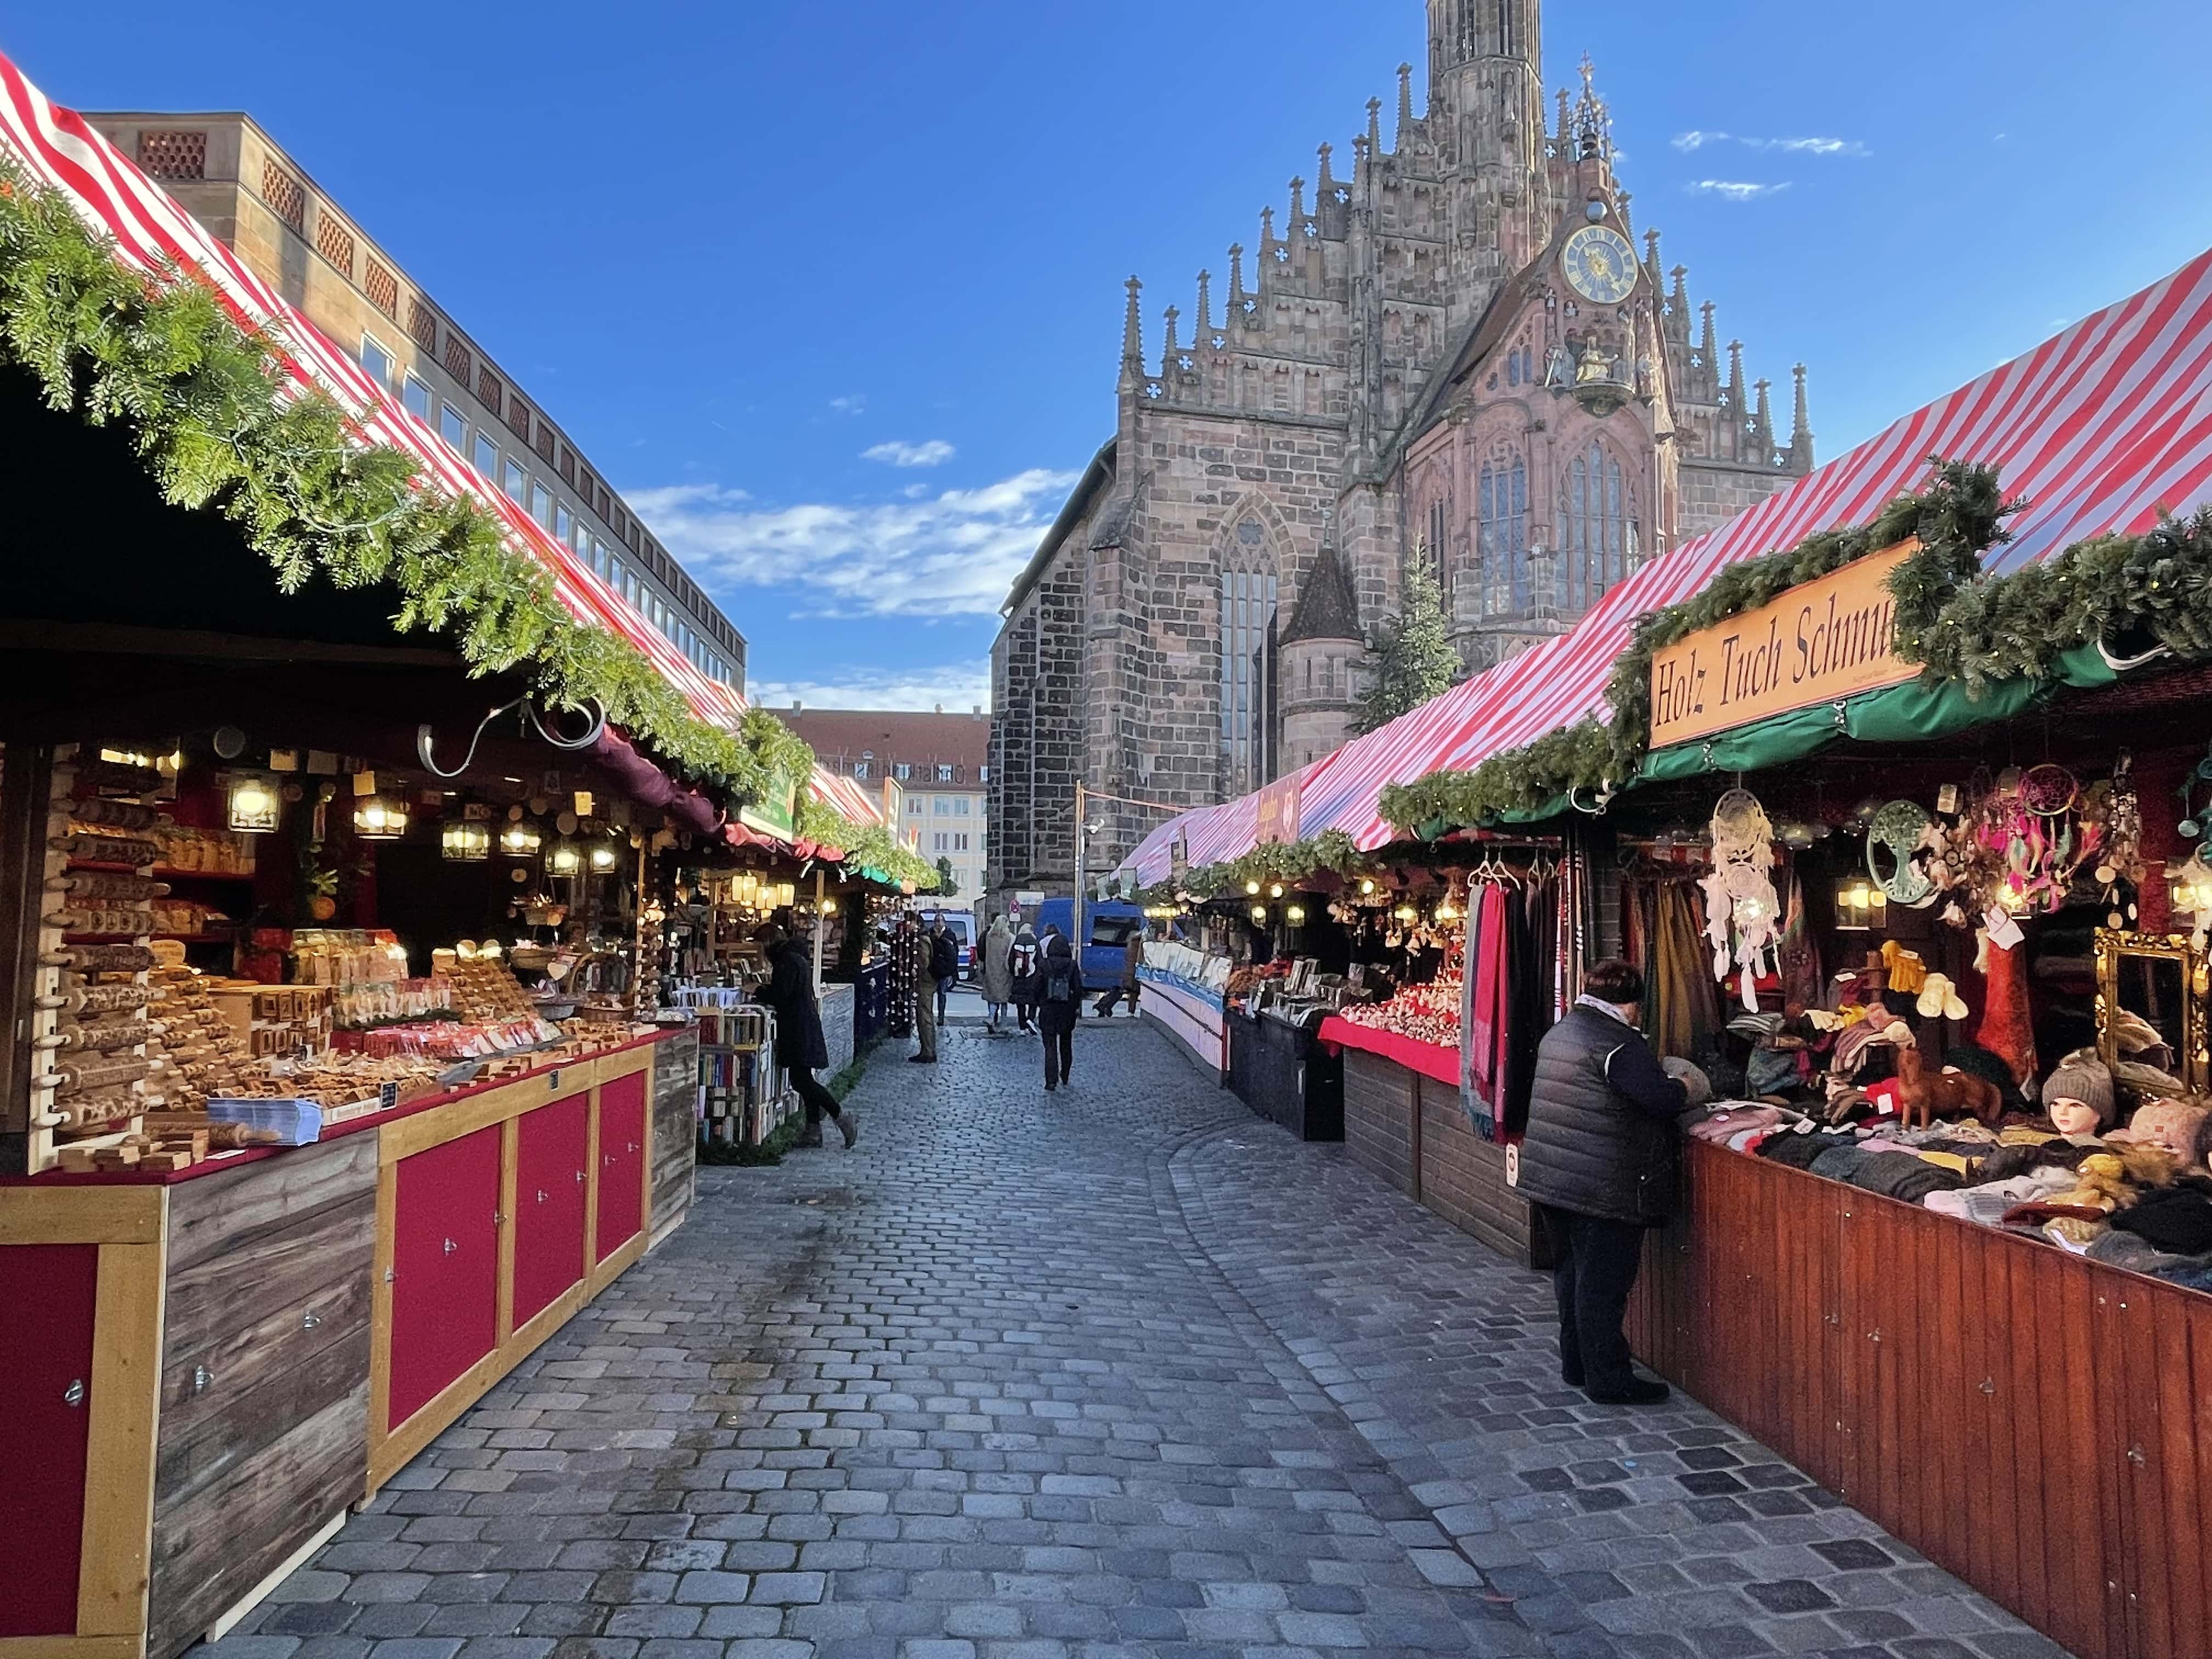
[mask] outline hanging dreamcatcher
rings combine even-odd
[[[1782,906],[1771,877],[1775,861],[1773,827],[1762,805],[1748,792],[1738,787],[1727,792],[1716,806],[1711,826],[1712,869],[1698,884],[1706,895],[1706,937],[1713,947],[1714,977],[1725,984],[1734,971],[1739,975],[1741,1000],[1747,1010],[1757,1011],[1756,982],[1759,976],[1779,971],[1776,954],[1782,933]]]

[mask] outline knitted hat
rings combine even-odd
[[[1693,1109],[1707,1105],[1713,1097],[1712,1085],[1705,1073],[1690,1060],[1676,1057],[1667,1057],[1661,1061],[1662,1068],[1668,1075],[1684,1082],[1687,1105]]]
[[[2114,1122],[2115,1107],[2112,1074],[2093,1048],[2082,1048],[2067,1055],[2043,1083],[2039,1097],[2046,1110],[2053,1103],[2065,1098],[2078,1101],[2095,1110],[2100,1126],[2107,1128]]]

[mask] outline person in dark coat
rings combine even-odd
[[[948,996],[958,980],[960,943],[947,922],[939,918],[930,931],[930,973],[934,986],[936,1024],[941,1028],[946,1022]]]
[[[1674,1196],[1680,1117],[1696,1100],[1683,1077],[1703,1080],[1685,1061],[1661,1062],[1637,1025],[1645,986],[1639,969],[1612,959],[1589,969],[1583,997],[1541,1040],[1537,1054],[1526,1137],[1520,1149],[1513,1185],[1533,1203],[1553,1249],[1563,1381],[1605,1404],[1655,1404],[1669,1397],[1666,1384],[1636,1376],[1622,1322],[1640,1263],[1644,1231],[1666,1221]]]
[[[1037,974],[1038,1022],[1043,1041],[1045,1088],[1048,1093],[1069,1080],[1073,1051],[1073,1033],[1079,1019],[1084,990],[1068,939],[1055,933],[1047,941],[1043,963]]]
[[[1110,1018],[1118,1002],[1127,1000],[1133,1018],[1138,1014],[1140,988],[1139,970],[1143,962],[1145,935],[1144,926],[1140,923],[1131,933],[1125,943],[1123,967],[1118,983],[1102,994],[1094,1010],[1098,1018]]]
[[[858,1139],[857,1123],[818,1081],[814,1073],[830,1062],[815,993],[808,951],[778,928],[769,929],[764,951],[771,969],[769,982],[756,992],[758,1000],[775,1013],[777,1050],[805,1108],[805,1124],[799,1145],[819,1148],[823,1144],[821,1120],[824,1113],[836,1124],[848,1151]]]

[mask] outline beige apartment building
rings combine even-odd
[[[497,486],[613,583],[702,672],[744,691],[746,640],[610,488],[605,477],[528,393],[447,314],[249,116],[238,112],[88,112],[86,118],[251,268]]]
[[[929,863],[948,860],[957,885],[955,904],[966,908],[981,896],[988,859],[987,805],[990,718],[980,707],[969,714],[860,711],[805,708],[795,703],[780,717],[812,748],[823,767],[883,792],[896,811],[905,843]]]

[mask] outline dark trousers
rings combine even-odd
[[[1559,1323],[1563,1375],[1596,1392],[1617,1392],[1635,1382],[1629,1346],[1622,1328],[1626,1306],[1639,1270],[1645,1229],[1632,1224],[1592,1217],[1547,1206],[1539,1206],[1556,1255],[1554,1282]]]
[[[1067,1017],[1048,1015],[1040,1019],[1040,1027],[1043,1041],[1045,1083],[1048,1088],[1067,1081],[1072,1066],[1074,1017],[1072,1012]]]
[[[1099,1000],[1096,1006],[1096,1012],[1102,1016],[1110,1016],[1118,1004],[1126,1000],[1133,1012],[1138,1006],[1139,992],[1137,987],[1126,987],[1118,985],[1109,989]]]
[[[793,1066],[789,1073],[792,1083],[805,1105],[806,1123],[817,1127],[825,1114],[834,1121],[841,1116],[840,1108],[835,1098],[816,1078],[811,1068]]]
[[[1022,1030],[1028,1030],[1036,1025],[1038,1017],[1039,1005],[1033,1002],[1025,1002],[1018,1000],[1015,1005],[1018,1024]]]

